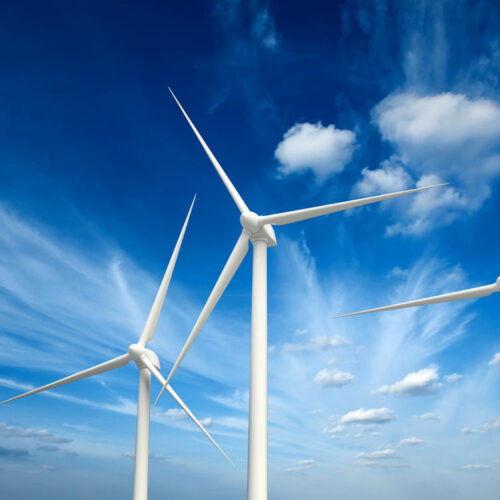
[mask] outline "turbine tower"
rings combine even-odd
[[[426,305],[483,297],[488,296],[496,292],[500,292],[500,275],[495,283],[488,285],[440,295],[430,297],[401,303],[352,313],[334,316],[334,319],[376,312],[407,308]]]
[[[133,500],[147,500],[148,494],[148,473],[150,410],[151,374],[155,377],[191,419],[226,459],[232,463],[227,456],[160,373],[160,365],[158,356],[151,350],[146,348],[146,344],[153,338],[173,271],[194,203],[194,198],[179,236],[169,263],[143,330],[137,343],[131,344],[125,354],[88,369],[4,401],[0,405],[99,374],[125,366],[132,360],[136,363],[139,373],[139,379],[136,438],[134,476]]]
[[[425,190],[442,185],[431,186],[344,202],[264,216],[259,215],[249,209],[171,90],[169,89],[180,109],[230,194],[240,212],[240,222],[242,226],[242,232],[235,246],[173,367],[156,401],[158,400],[186,354],[247,253],[249,239],[253,246],[251,329],[250,375],[248,457],[247,500],[267,500],[267,461],[268,457],[267,446],[267,248],[277,246],[273,225],[283,225],[308,219]]]

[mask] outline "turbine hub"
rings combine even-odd
[[[500,276],[499,276],[496,281],[496,286],[499,291],[500,291]]]
[[[128,352],[129,354],[132,359],[137,361],[142,355],[146,354],[146,349],[142,346],[138,344],[131,344],[128,348]]]
[[[250,237],[251,241],[263,240],[266,241],[268,247],[276,246],[276,239],[274,231],[270,224],[262,224],[261,217],[253,212],[249,211],[247,212],[243,212],[240,217],[240,222],[246,234]]]
[[[153,365],[159,370],[160,366],[159,358],[155,352],[142,346],[138,344],[133,344],[128,347],[128,352],[131,358],[135,361],[139,368],[141,368],[144,366],[140,359],[146,356]]]
[[[240,223],[250,236],[256,233],[260,230],[262,226],[260,221],[260,217],[256,213],[248,211],[250,212],[243,212],[240,217]]]

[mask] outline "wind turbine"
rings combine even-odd
[[[488,285],[440,295],[430,297],[401,303],[352,313],[335,316],[333,318],[339,318],[352,316],[376,312],[392,310],[420,306],[453,301],[477,298],[487,296],[500,291],[500,275],[495,283]]]
[[[99,374],[125,366],[132,360],[136,363],[139,373],[135,459],[134,474],[133,500],[147,500],[148,491],[149,428],[150,424],[150,408],[151,374],[155,377],[191,419],[226,459],[232,463],[227,456],[185,404],[161,374],[159,359],[155,352],[146,348],[146,344],[153,338],[163,304],[194,203],[194,198],[190,208],[148,317],[138,342],[129,346],[127,353],[98,365],[4,401],[0,405]]]
[[[240,212],[240,222],[242,226],[242,232],[212,291],[174,365],[156,401],[158,400],[186,354],[247,253],[249,239],[253,246],[250,375],[248,457],[247,500],[267,500],[267,316],[267,248],[277,244],[272,225],[283,225],[324,215],[436,187],[442,184],[333,204],[264,216],[259,215],[249,209],[169,87],[172,95],[227,189]]]

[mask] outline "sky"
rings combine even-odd
[[[0,395],[1,401],[124,353],[139,336],[194,194],[197,198],[154,340],[150,343],[167,375],[241,232],[238,211],[167,90],[170,85],[249,207],[263,215],[444,182],[447,186],[394,200],[276,228],[278,244],[268,255],[269,386],[269,499],[332,499],[495,499],[500,485],[500,345],[499,334],[500,296],[344,319],[332,319],[333,315],[494,283],[498,276],[500,197],[500,5],[493,1],[368,1],[324,2],[213,0],[185,2],[30,2],[2,2],[0,13]],[[235,463],[232,469],[165,393],[151,415],[150,498],[245,499],[246,490],[247,429],[252,255],[250,251],[171,383]],[[0,407],[0,488],[15,499],[115,499],[131,496],[137,388],[137,372],[132,365]],[[161,388],[153,381],[153,398]]]

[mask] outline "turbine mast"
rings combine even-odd
[[[268,496],[267,482],[268,470],[268,458],[267,381],[267,252],[268,242],[264,239],[252,239],[253,249],[252,301],[251,318],[250,384],[249,399],[248,471],[247,486],[247,500],[267,500]]]
[[[136,361],[139,371],[139,383],[137,413],[136,442],[135,453],[134,478],[133,493],[133,500],[148,500],[148,494],[149,439],[150,421],[150,413],[151,373],[141,361],[140,359]]]

